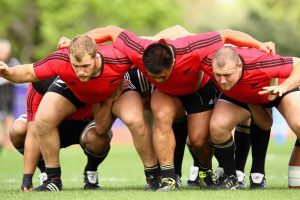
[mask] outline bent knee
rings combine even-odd
[[[209,144],[210,145],[208,141],[208,138],[204,138],[200,140],[199,139],[197,140],[190,140],[192,146],[198,149],[206,148]]]
[[[224,124],[218,123],[210,123],[210,131],[211,137],[215,138],[219,137],[223,137],[227,135],[229,132],[230,134],[232,129]]]
[[[300,120],[296,120],[292,123],[291,127],[295,133],[296,133],[299,138],[300,136]]]

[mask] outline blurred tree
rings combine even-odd
[[[150,35],[155,33],[168,26],[179,24],[196,33],[207,31],[219,30],[226,28],[231,28],[247,32],[262,41],[273,40],[277,45],[278,53],[285,55],[299,55],[300,34],[299,30],[300,26],[300,0],[213,0],[209,1],[205,0],[188,0],[184,1],[174,0],[162,0],[158,1],[146,0],[142,1],[134,0],[88,0],[84,1],[78,0],[51,1],[37,0],[0,0],[0,10],[1,14],[0,27],[0,37],[5,37],[11,40],[14,46],[13,50],[15,56],[19,57],[22,62],[27,62],[38,59],[55,50],[56,44],[60,36],[64,35],[71,37],[96,27],[110,25],[116,25],[133,31],[142,35]]]
[[[59,37],[63,35],[72,37],[78,34],[99,26],[116,25],[133,31],[139,34],[147,35],[155,33],[166,27],[181,23],[181,9],[176,0],[163,0],[159,1],[145,0],[141,1],[135,0],[90,0],[86,1],[76,0],[52,1],[35,0],[0,0],[0,10],[1,14],[0,27],[0,37],[5,37],[11,40],[14,46],[14,55],[18,56],[23,63],[38,59],[55,50]]]
[[[296,0],[287,0],[283,1],[279,0],[251,0],[246,1],[238,0],[241,7],[243,7],[247,14],[247,15],[244,19],[244,23],[236,25],[236,28],[244,31],[256,37],[262,41],[267,41],[271,40],[275,42],[278,53],[284,55],[299,56],[300,54],[299,48],[300,42],[300,35],[299,31],[300,25],[300,14],[299,10],[300,6],[300,1]]]

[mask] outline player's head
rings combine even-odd
[[[229,90],[237,83],[240,78],[242,74],[242,68],[243,64],[242,64],[241,60],[235,50],[229,47],[222,47],[216,51],[212,60],[212,64],[214,75],[216,79],[216,80],[223,90]]]
[[[6,62],[8,61],[11,54],[11,44],[8,40],[4,39],[0,39],[0,61]]]
[[[70,61],[73,68],[80,81],[84,82],[88,81],[91,77],[96,76],[99,72],[99,54],[97,54],[97,50],[96,48],[97,46],[94,40],[90,37],[86,35],[79,35],[74,38],[71,42],[69,47],[70,57]]]
[[[143,56],[143,63],[146,69],[149,76],[153,79],[158,82],[163,82],[168,79],[169,75],[170,75],[175,61],[173,49],[168,45],[164,43],[156,43],[149,45],[145,50]]]

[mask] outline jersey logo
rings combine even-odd
[[[193,67],[189,67],[189,68],[183,71],[183,75],[187,75],[192,68]]]
[[[75,82],[73,81],[68,83],[70,84],[68,85],[75,85]]]
[[[114,79],[110,81],[110,85],[114,84],[114,83],[118,82],[119,79],[117,78],[115,79]]]
[[[254,88],[258,87],[259,83],[258,82],[257,83],[253,83],[252,82],[251,87]]]
[[[65,82],[62,80],[60,79],[58,79],[53,83],[59,87],[63,87],[64,84],[65,86]]]

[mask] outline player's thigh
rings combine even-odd
[[[114,103],[112,109],[113,114],[119,118],[125,123],[127,122],[129,123],[143,118],[144,116],[144,109],[141,95],[136,91],[132,90],[131,90],[122,94]]]
[[[76,111],[76,107],[67,99],[59,94],[52,92],[47,92],[44,96],[41,102],[37,111],[35,119],[38,123],[40,122],[52,124],[53,126],[57,126],[65,117],[72,113]]]
[[[161,120],[170,123],[172,123],[174,119],[179,118],[180,118],[179,114],[181,113],[183,106],[179,99],[177,97],[169,95],[158,90],[154,90],[152,93],[151,100],[151,110],[152,110],[155,121],[157,120]]]
[[[212,110],[209,110],[202,112],[190,114],[188,116],[188,131],[190,140],[193,141],[197,140],[198,141],[203,141],[208,139],[209,135],[209,125],[211,116],[213,111]]]
[[[279,104],[279,106],[277,107],[280,112],[286,120],[292,130],[296,133],[299,138],[300,136],[300,119],[299,115],[300,111],[300,105],[299,101],[300,97],[300,91],[297,91],[289,93],[288,94],[284,96]]]
[[[250,112],[247,110],[239,106],[227,101],[220,99],[219,99],[216,104],[212,114],[210,122],[210,126],[211,132],[214,132],[214,130],[232,130],[236,125],[245,121],[249,119],[250,117]]]

